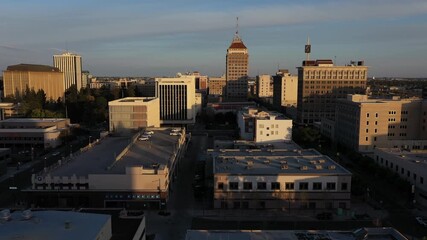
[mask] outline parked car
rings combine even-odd
[[[139,136],[138,141],[146,141],[150,139],[147,137],[140,137]]]
[[[144,135],[141,135],[141,137],[151,138],[151,135],[146,134],[142,134]]]
[[[171,132],[179,132],[182,130],[178,128],[173,128],[175,129],[171,129]]]
[[[178,132],[170,132],[170,135],[173,136],[179,136],[182,134]]]
[[[59,152],[55,152],[51,155],[53,156],[57,156],[61,153]]]
[[[152,135],[155,133],[152,131],[146,131],[142,134],[147,135]]]

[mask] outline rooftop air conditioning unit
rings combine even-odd
[[[5,209],[1,211],[0,214],[0,218],[5,221],[9,221],[11,218],[11,214],[9,209]]]
[[[334,165],[330,165],[328,168],[331,170],[335,170],[336,168],[336,166]]]
[[[319,170],[323,169],[322,165],[317,165],[315,166],[317,170]]]
[[[305,166],[301,166],[300,169],[301,170],[308,170],[308,167],[304,165]]]
[[[267,159],[267,160],[262,161],[265,163],[263,164],[270,164],[270,160]]]
[[[286,164],[282,164],[281,167],[282,170],[289,169],[289,166]]]
[[[29,208],[28,210],[26,210],[22,212],[22,216],[24,220],[28,220],[32,218],[32,212]]]

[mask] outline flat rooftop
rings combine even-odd
[[[84,239],[95,239],[98,234],[103,227],[112,218],[108,215],[102,214],[82,213],[67,211],[33,211],[31,219],[25,220],[24,219],[21,211],[12,212],[10,221],[0,221],[0,239],[30,239],[34,240],[51,239],[65,240]],[[70,226],[67,230],[65,227],[65,222],[69,222]]]
[[[65,121],[68,119],[64,118],[9,118],[1,121],[0,122],[7,123],[31,123],[48,122],[54,123],[58,122]]]
[[[137,141],[129,150],[124,156],[121,160],[116,163],[115,168],[123,169],[127,166],[142,166],[145,168],[152,168],[153,164],[167,165],[172,154],[174,150],[174,146],[178,143],[179,136],[169,136],[170,130],[165,128],[161,130],[154,130],[153,129],[154,133],[151,138],[147,141]]]
[[[115,163],[115,158],[122,152],[131,141],[131,137],[108,137],[104,139],[87,151],[73,157],[74,159],[67,163],[53,170],[50,174],[52,176],[86,176],[90,174],[125,174],[126,167],[135,166],[141,166],[151,169],[154,163],[167,164],[170,157],[178,140],[178,136],[169,136],[170,129],[153,129],[154,133],[149,141],[136,141],[125,155]]]
[[[138,103],[149,102],[157,98],[153,97],[128,97],[126,98],[119,99],[112,101],[109,102],[111,103]]]
[[[399,148],[378,148],[377,151],[382,151],[393,156],[403,162],[405,162],[408,164],[412,164],[418,168],[426,168],[427,170],[427,150],[422,150],[410,151],[402,150]]]
[[[313,149],[226,149],[218,149],[220,150],[209,151],[213,159],[214,165],[214,173],[220,174],[257,175],[279,175],[283,174],[304,175],[310,175],[314,174],[321,175],[347,175],[351,173],[327,156],[320,153]]]
[[[359,239],[392,240],[408,240],[399,232],[392,228],[365,228],[361,229],[358,229],[352,232],[350,231],[339,231],[317,230],[187,230],[186,240],[207,239],[212,240],[233,239],[234,240],[262,240],[266,239],[273,240],[318,240],[320,239],[325,240],[355,240]],[[366,236],[366,238],[362,237]]]

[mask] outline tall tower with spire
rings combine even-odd
[[[226,99],[231,101],[236,100],[246,100],[248,92],[248,85],[247,81],[248,75],[248,61],[249,59],[248,50],[239,35],[238,28],[238,19],[237,17],[236,30],[233,40],[231,44],[227,50],[226,59]]]

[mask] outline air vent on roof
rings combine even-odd
[[[316,160],[311,160],[310,163],[314,165],[318,163],[317,162]]]
[[[300,150],[298,150],[298,153],[301,154],[303,152]]]
[[[27,210],[26,210],[22,212],[22,216],[24,220],[28,220],[32,218],[32,213],[30,209],[29,209]]]
[[[11,216],[10,210],[9,209],[5,209],[1,211],[0,214],[0,218],[5,221],[6,221],[10,220]]]
[[[286,164],[282,164],[281,167],[282,170],[289,169],[289,166]]]
[[[323,163],[327,162],[323,159],[318,160],[319,163]]]
[[[247,165],[249,166],[253,166],[253,161],[247,161]]]
[[[252,165],[248,165],[247,167],[246,165],[246,169],[252,169]]]
[[[270,160],[268,159],[263,161],[265,165],[266,164],[270,164]]]
[[[328,168],[331,170],[335,170],[336,168],[336,166],[334,165],[330,165]]]
[[[315,165],[315,167],[318,171],[319,170],[323,169],[322,165]]]
[[[285,160],[281,160],[280,163],[283,164],[287,164],[287,161]]]
[[[300,167],[300,170],[308,170],[308,167],[304,165]]]

